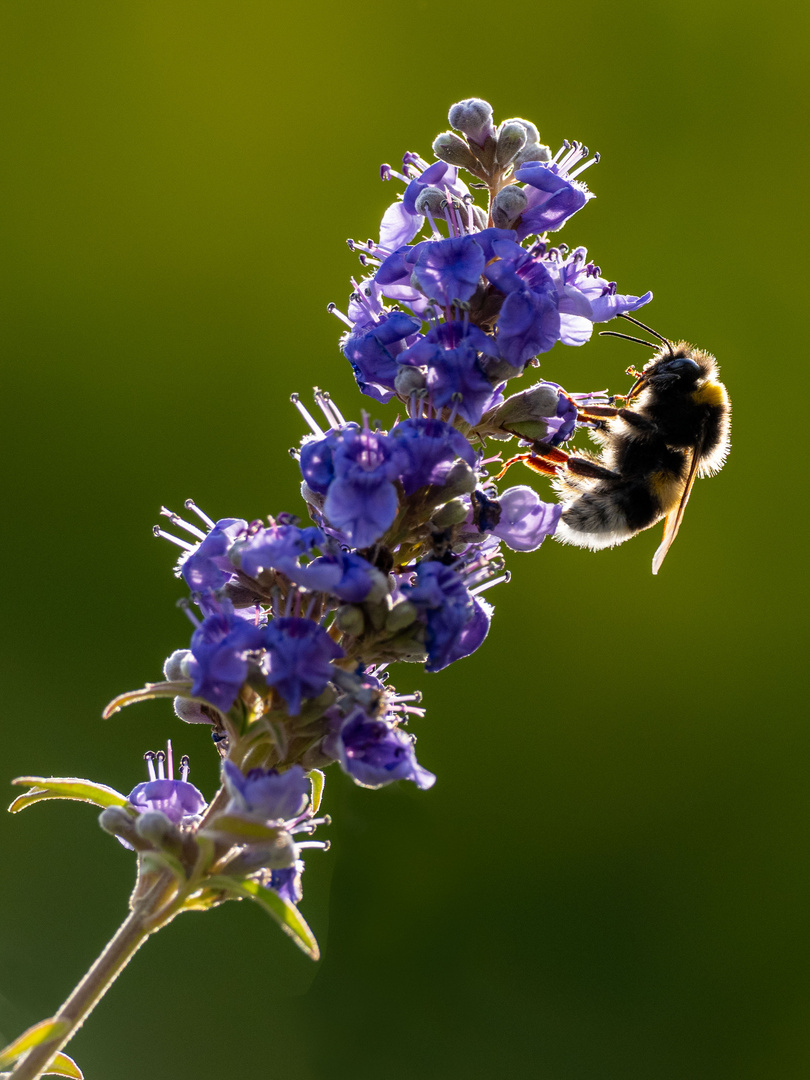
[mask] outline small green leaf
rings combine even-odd
[[[308,773],[312,786],[312,791],[311,804],[313,814],[317,813],[320,807],[325,785],[325,776],[324,772],[318,769],[313,769]]]
[[[274,841],[278,838],[280,830],[278,828],[270,827],[261,822],[236,814],[219,814],[212,818],[206,825],[206,831],[226,833],[243,841]]]
[[[257,902],[279,925],[312,960],[320,959],[320,951],[315,937],[298,909],[271,890],[263,887],[253,880],[236,881],[223,876],[209,879],[205,884],[209,888],[219,887],[230,893]]]
[[[56,1075],[68,1077],[72,1080],[84,1080],[84,1075],[81,1070],[72,1058],[65,1054],[59,1052],[45,1071],[43,1075]]]
[[[31,790],[15,799],[9,807],[10,812],[15,813],[34,803],[51,799],[64,799],[81,801],[93,804],[102,808],[127,805],[127,800],[125,796],[108,786],[77,778],[17,777],[10,782],[18,786],[30,785]]]
[[[59,1038],[66,1033],[70,1025],[65,1021],[54,1018],[49,1018],[32,1026],[0,1052],[0,1065],[10,1064],[39,1044]]]
[[[152,699],[178,696],[189,697],[189,692],[192,685],[190,681],[147,683],[143,688],[122,694],[113,699],[106,707],[102,714],[102,718],[108,719],[122,708],[131,704]],[[194,698],[190,700],[203,700]]]

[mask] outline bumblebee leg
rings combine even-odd
[[[573,475],[589,479],[600,480],[616,480],[620,479],[619,474],[598,463],[586,458],[572,456],[568,460],[566,468]]]
[[[562,466],[535,454],[528,453],[516,456],[506,461],[501,471],[493,478],[496,480],[501,480],[510,467],[517,462],[523,462],[526,466],[543,475],[552,476],[557,476]],[[567,461],[567,456],[558,451],[559,454]]]
[[[622,408],[617,411],[617,415],[630,426],[639,431],[652,432],[658,430],[658,425],[653,421],[641,414],[629,408]]]
[[[578,415],[583,421],[594,420],[599,420],[609,418],[613,418],[620,414],[620,410],[611,406],[593,406],[578,408]]]

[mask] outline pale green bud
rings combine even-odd
[[[459,524],[465,520],[469,512],[469,507],[463,498],[456,498],[446,503],[438,509],[431,520],[434,526],[441,530],[447,529],[454,525]]]
[[[439,159],[457,167],[462,167],[475,174],[480,168],[480,164],[469,148],[466,142],[451,132],[445,132],[436,137],[432,146],[435,156]]]
[[[511,229],[526,207],[528,200],[523,188],[512,184],[500,190],[493,200],[491,212],[494,225],[498,228]]]
[[[500,125],[498,131],[496,149],[496,160],[501,167],[505,167],[513,160],[515,156],[527,143],[527,133],[525,128],[521,123],[507,121]]]

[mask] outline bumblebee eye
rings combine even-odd
[[[686,376],[696,376],[700,374],[700,367],[695,361],[687,357],[679,357],[665,363],[662,367],[662,371],[679,377]]]

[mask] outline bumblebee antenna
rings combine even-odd
[[[642,344],[649,349],[653,349],[655,348],[654,344],[639,338],[613,331],[605,331],[599,332],[599,336],[613,336]]]
[[[621,317],[633,323],[651,334],[665,344],[671,356],[674,356],[671,341],[647,325],[625,313],[621,313],[619,317]]]

